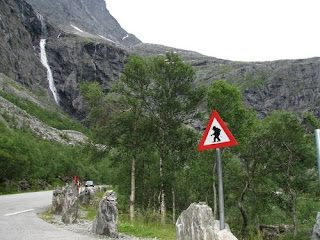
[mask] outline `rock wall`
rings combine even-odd
[[[0,50],[0,72],[4,73],[16,81],[35,90],[41,91],[49,85],[45,82],[46,76],[46,72],[39,59],[35,46],[38,45],[39,39],[41,35],[41,24],[31,6],[24,1],[16,0],[0,0],[0,37],[1,41]]]
[[[56,1],[48,0],[27,0],[36,10],[49,18],[54,23],[67,32],[72,32],[84,36],[88,36],[99,39],[101,41],[108,39],[116,44],[129,46],[141,43],[141,41],[132,34],[127,33],[120,25],[117,21],[109,12],[106,7],[106,4],[104,0],[54,0]],[[83,32],[75,29],[72,25],[82,30]]]
[[[49,39],[47,42],[47,52],[49,64],[53,70],[53,76],[59,96],[61,100],[61,107],[71,115],[81,119],[85,118],[87,111],[83,98],[79,90],[79,85],[84,81],[98,81],[105,92],[109,91],[110,84],[118,79],[123,70],[127,55],[127,54],[123,49],[112,46],[112,44],[105,44],[93,42],[94,41],[87,42],[74,36],[67,36],[56,39]]]

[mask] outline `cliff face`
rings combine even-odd
[[[104,0],[28,0],[26,1],[31,4],[37,12],[39,12],[48,18],[52,22],[59,26],[63,30],[67,32],[77,34],[81,36],[95,38],[101,41],[102,40],[110,41],[123,46],[129,46],[141,43],[141,41],[132,34],[127,33],[120,25],[117,21],[109,12],[106,8],[106,4]]]
[[[127,56],[126,52],[122,49],[109,44],[105,44],[93,42],[85,42],[83,39],[73,36],[61,37],[58,39],[50,39],[47,44],[47,54],[50,61],[51,68],[54,69],[53,75],[61,102],[61,107],[70,114],[80,119],[84,119],[86,114],[86,108],[82,97],[79,91],[79,84],[83,81],[98,81],[105,91],[108,91],[110,83],[118,79],[124,67],[125,60]]]
[[[46,34],[44,36],[42,26],[38,15],[29,4],[22,0],[0,0],[1,9],[0,10],[0,36],[1,40],[0,51],[0,71],[16,81],[36,92],[44,95],[54,103],[52,94],[49,89],[47,77],[47,72],[40,60],[40,55],[39,42],[42,37],[46,38],[46,52],[48,63],[51,68],[54,82],[60,99],[60,107],[71,115],[80,119],[84,119],[86,110],[82,98],[79,94],[79,83],[84,80],[89,81],[97,80],[106,90],[111,81],[118,79],[124,65],[125,58],[127,54],[123,49],[110,42],[99,43],[96,41],[70,34],[65,33],[61,30],[53,25],[44,18],[45,30]]]
[[[0,37],[1,41],[0,46],[0,72],[4,72],[10,77],[19,82],[25,85],[39,90],[39,86],[45,87],[47,83],[43,81],[45,77],[45,71],[38,59],[35,48],[41,35],[41,24],[31,6],[22,1],[16,0],[0,0]]]
[[[53,78],[60,100],[60,107],[71,115],[82,120],[86,117],[86,108],[82,97],[79,91],[79,84],[83,81],[98,81],[107,93],[111,81],[116,81],[122,73],[127,56],[134,54],[139,54],[144,56],[155,55],[164,55],[166,51],[176,52],[196,69],[196,82],[208,85],[213,81],[223,79],[238,86],[242,91],[246,103],[257,111],[259,117],[263,117],[269,112],[275,110],[290,110],[300,113],[307,110],[311,111],[320,117],[319,101],[320,97],[319,87],[320,83],[320,58],[265,62],[233,62],[209,57],[193,52],[152,44],[138,44],[130,46],[122,46],[101,38],[101,39],[84,37],[64,32],[46,18],[59,19],[59,14],[69,13],[69,18],[81,20],[79,15],[70,15],[77,9],[68,5],[81,4],[87,4],[81,8],[89,12],[94,11],[96,4],[104,4],[104,0],[71,0],[67,1],[57,0],[56,2],[62,13],[57,10],[47,6],[48,16],[43,14],[46,27],[46,53],[49,65],[52,71]],[[42,26],[37,14],[28,3],[23,0],[0,0],[0,71],[33,91],[43,95],[54,104],[53,96],[49,89],[46,69],[41,65],[39,44],[42,33]],[[28,0],[39,4],[48,0]],[[119,43],[124,33],[122,33],[116,38]],[[100,15],[96,13],[92,17],[97,20]],[[111,19],[110,27],[117,20]],[[101,15],[106,14],[102,10]],[[61,24],[66,26],[71,24],[65,24]]]
[[[318,117],[320,117],[320,58],[315,58],[314,59],[283,61],[268,65],[267,66],[272,72],[264,83],[244,89],[243,93],[248,103],[263,116],[269,112],[275,110],[290,110],[300,114],[306,111],[312,112]]]
[[[301,114],[305,111],[312,111],[316,116],[320,117],[320,100],[319,102],[320,92],[320,58],[311,58],[313,59],[293,60],[287,60],[267,62],[253,62],[249,63],[241,62],[234,62],[216,59],[217,60],[207,60],[194,63],[199,70],[197,73],[197,81],[209,84],[213,81],[220,79],[224,79],[230,83],[238,86],[242,91],[244,99],[248,105],[254,108],[258,113],[258,117],[263,117],[268,113],[275,110],[287,110],[296,112]]]

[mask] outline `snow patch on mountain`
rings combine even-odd
[[[77,27],[71,24],[70,23],[71,27],[72,27],[78,31],[83,33],[84,31]]]

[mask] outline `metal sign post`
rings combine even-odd
[[[222,230],[225,228],[224,209],[224,201],[223,188],[222,171],[221,152],[220,148],[217,148],[216,151],[217,161],[218,175],[218,179],[219,203],[219,214],[220,226],[220,230]]]
[[[236,140],[233,136],[228,128],[219,115],[217,111],[213,110],[208,123],[205,131],[201,139],[197,149],[199,151],[212,149],[216,149],[217,162],[218,174],[218,180],[219,204],[219,208],[220,230],[225,229],[224,203],[223,189],[222,170],[221,152],[220,148],[225,147],[234,146],[238,144]]]
[[[319,182],[320,180],[320,129],[316,129],[315,132],[316,147],[317,151],[317,156],[318,168]]]

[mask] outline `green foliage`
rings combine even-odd
[[[302,116],[304,122],[304,126],[306,127],[308,133],[309,133],[313,134],[315,129],[319,129],[320,127],[320,120],[315,117],[312,113],[308,112],[304,112]]]
[[[98,156],[99,150],[90,146],[75,146],[77,147],[68,146],[55,142],[45,141],[40,139],[27,129],[9,129],[4,122],[0,120],[0,128],[1,132],[0,139],[0,191],[1,193],[19,190],[19,181],[24,179],[36,190],[40,188],[45,183],[54,186],[60,182],[59,178],[67,178],[71,179],[74,174],[77,174],[81,180],[91,179],[97,182],[103,180],[102,176],[97,169],[97,165],[106,160],[103,155]]]
[[[217,110],[223,120],[228,126],[232,133],[238,141],[246,141],[249,132],[255,120],[255,114],[252,110],[245,107],[242,100],[242,96],[239,89],[235,86],[233,86],[222,80],[212,82],[211,86],[207,91],[206,97],[208,104],[208,111],[210,114],[212,110]]]

